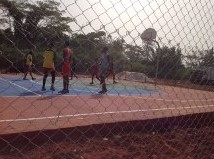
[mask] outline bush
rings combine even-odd
[[[9,48],[4,45],[0,45],[1,53],[0,64],[0,68],[2,69],[6,69],[11,71],[12,72],[22,72],[24,67],[24,59],[25,53],[24,55],[23,51],[15,49],[16,48]]]

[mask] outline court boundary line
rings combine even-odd
[[[71,97],[80,96],[86,97],[97,96],[105,96],[118,97],[133,98],[149,100],[159,101],[170,102],[179,102],[183,103],[192,102],[209,102],[214,101],[214,99],[189,99],[191,100],[185,99],[187,100],[171,99],[155,98],[155,95],[153,96],[154,98],[146,98],[147,95],[143,96],[139,96],[125,95],[120,95],[108,94],[104,95],[102,94],[98,94],[96,91],[96,94],[86,95],[70,94],[64,94],[60,95],[62,94],[46,95],[40,95],[40,97],[66,97],[73,96]],[[23,97],[38,98],[38,96],[32,96],[28,95],[30,96],[0,96],[2,98],[14,98]]]
[[[57,96],[61,94],[43,95],[45,94],[42,94],[46,92],[41,92],[41,94],[37,93],[19,85],[14,82],[9,81],[11,80],[7,80],[5,79],[0,77],[3,81],[9,82],[9,83],[18,87],[34,94],[38,96],[29,95],[25,96],[22,97],[31,97],[31,98],[39,96],[41,97],[42,96]],[[90,89],[94,89],[92,90],[88,90],[75,88],[71,89],[79,92],[91,93],[91,95],[97,95],[95,94],[99,95],[99,88],[95,88],[89,85],[90,86],[85,86],[89,88]],[[2,97],[13,98],[21,97],[23,96],[4,95],[6,96],[2,96]],[[28,80],[32,83],[34,84],[43,85],[40,83],[32,80]],[[133,95],[129,95],[125,94],[127,95],[120,95],[118,96],[130,97],[132,96],[133,98]],[[62,95],[65,96],[78,96],[79,94],[74,95],[70,94],[68,95]],[[110,96],[116,96],[119,94],[115,93],[117,94],[107,94]],[[81,95],[84,96],[89,96],[87,95]],[[150,94],[146,94],[144,95],[148,95]],[[153,93],[157,94],[154,92],[153,92]],[[60,81],[59,79],[58,81]],[[61,86],[60,88],[62,88]]]
[[[174,110],[190,109],[201,108],[205,108],[214,107],[214,105],[201,105],[199,106],[184,107],[174,108],[159,108],[147,109],[137,110],[121,111],[113,111],[107,112],[91,113],[76,114],[70,115],[64,115],[52,116],[46,117],[30,118],[13,119],[10,119],[0,120],[0,123],[10,122],[14,122],[31,121],[41,120],[52,119],[56,119],[63,118],[80,117],[78,118],[83,120],[84,118],[79,118],[81,117],[89,117],[98,115],[119,114],[133,113],[144,112],[152,112],[157,111]]]
[[[75,90],[80,91],[92,93],[97,93],[100,91],[98,89],[100,88],[94,88],[93,86],[89,85],[83,85],[86,87],[92,89],[92,90],[87,89],[89,90],[77,89],[72,89],[70,90]],[[147,91],[150,91],[152,92],[152,94],[157,92],[156,88],[155,90],[151,90],[153,91],[149,90],[143,88],[139,88]],[[39,85],[42,85],[42,83],[31,80],[30,79],[31,82]],[[69,84],[69,86],[72,86],[72,84]],[[58,87],[61,88],[63,88],[63,86]],[[81,81],[81,82],[83,81],[79,80],[77,81]],[[136,88],[132,88],[135,89],[136,91]],[[51,85],[51,83],[48,84]],[[62,80],[57,80],[60,81]],[[93,91],[96,90],[98,91]],[[76,83],[75,81],[74,83]]]
[[[11,84],[24,90],[28,92],[30,92],[38,96],[41,96],[41,94],[39,94],[26,88],[19,85],[10,81],[0,77],[0,79]],[[29,96],[24,96],[27,97]],[[21,97],[20,95],[19,97]]]
[[[87,91],[87,90],[83,92],[88,92],[92,93],[91,95],[87,95],[71,94],[66,94],[60,95],[62,94],[47,95],[39,94],[26,88],[19,85],[3,78],[1,76],[0,79],[18,87],[34,94],[37,95],[37,96],[5,96],[0,96],[1,97],[11,98],[24,97],[38,98],[39,97],[48,97],[46,96],[53,97],[57,96],[61,97],[66,96],[64,97],[73,96],[102,96],[102,94],[100,94],[97,92]],[[136,98],[139,99],[152,100],[158,101],[173,102],[179,102],[183,103],[190,102],[205,102],[214,101],[214,99],[193,99],[187,100],[172,99],[154,98],[148,98],[144,97],[149,95],[147,94],[143,96],[123,95],[111,94],[107,94],[107,96],[120,97]],[[31,82],[35,84],[41,85],[41,83],[33,81],[34,80],[28,80]],[[77,91],[83,91],[80,89],[73,89]],[[157,96],[155,95],[155,93],[153,97]],[[94,93],[96,94],[93,94]]]
[[[81,89],[72,89],[72,90],[76,90],[77,91],[89,92],[89,93],[98,93],[94,91],[82,90]],[[40,83],[39,82],[35,82],[36,81],[30,80],[32,83],[38,84],[38,85],[43,85]],[[59,88],[63,88],[63,86],[61,86]],[[71,84],[69,84],[69,87]],[[58,88],[58,87],[57,88]],[[94,90],[95,90],[95,89]]]

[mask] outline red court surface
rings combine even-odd
[[[46,130],[72,127],[103,123],[110,123],[124,121],[142,120],[176,116],[214,111],[214,93],[206,91],[167,86],[158,86],[158,88],[163,94],[136,96],[100,95],[101,96],[83,95],[85,96],[73,95],[51,96],[30,96],[8,97],[0,97],[0,101],[1,105],[0,110],[0,134],[7,134],[42,130]]]

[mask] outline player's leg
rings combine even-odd
[[[119,83],[115,80],[115,73],[116,72],[112,71],[113,80],[113,84]]]
[[[63,80],[63,87],[62,91],[60,91],[58,92],[62,94],[69,93],[69,88],[68,90],[69,86],[69,82],[70,70],[70,64],[63,64],[62,68]]]
[[[23,81],[24,80],[26,80],[26,77],[28,73],[28,71],[24,73]]]
[[[94,84],[93,79],[94,81],[94,73],[92,73],[92,77],[91,78],[92,80],[90,84]]]
[[[25,70],[23,80],[26,80],[27,75],[29,71],[29,66],[27,65],[25,65]]]
[[[59,90],[59,93],[64,94],[69,93],[69,76],[68,75],[64,75],[63,78],[63,88],[60,92]]]
[[[104,70],[101,72],[100,78],[100,82],[102,86],[102,90],[98,93],[106,93],[107,91],[105,80],[107,72]]]
[[[65,93],[69,93],[69,78],[71,74],[70,75],[71,71],[70,73],[71,67],[70,63],[67,63],[66,65],[65,74],[64,72],[65,76]]]
[[[51,74],[52,77],[50,90],[55,91],[54,82],[55,84],[55,70],[53,70],[52,69]]]
[[[66,86],[66,77],[67,76],[63,75],[63,89],[57,93],[65,94]]]
[[[104,81],[102,77],[102,72],[100,72],[99,77],[100,81],[100,85],[102,85],[103,81]]]
[[[105,80],[105,77],[103,77],[102,80],[102,90],[98,93],[106,93],[107,91]]]
[[[64,93],[69,93],[69,76],[67,76],[69,75],[65,76],[65,82],[66,82],[65,86],[65,90],[66,92]]]
[[[95,74],[94,75],[99,82],[100,82],[100,76],[98,71],[97,71],[93,73]]]
[[[96,77],[96,78],[99,82],[100,80],[100,78],[97,72]]]
[[[45,86],[48,75],[48,71],[45,67],[44,69],[44,73],[43,80],[42,91],[45,91],[46,90]]]
[[[30,75],[32,80],[33,80],[37,79],[33,77],[32,72],[32,67],[31,65],[29,69],[29,73]]]

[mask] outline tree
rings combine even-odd
[[[126,56],[129,60],[135,62],[133,61],[137,62],[136,61],[140,62],[144,60],[145,60],[145,53],[140,47],[135,45],[127,44],[125,50],[125,54]]]
[[[0,45],[3,44],[7,45],[11,45],[14,40],[13,32],[12,32],[10,28],[6,28],[8,29],[2,30],[4,29],[0,30]]]
[[[207,66],[214,67],[214,56],[213,47],[212,49],[206,50],[205,53],[201,58],[201,64],[199,65],[203,66]]]
[[[125,70],[125,64],[127,67],[127,58],[126,58],[124,53],[125,51],[125,46],[124,48],[125,43],[124,39],[120,38],[119,38],[115,40],[106,40],[108,41],[107,46],[109,46],[109,50],[111,59],[112,64],[113,63],[115,71],[118,72],[123,71],[124,68]]]
[[[178,74],[180,69],[184,68],[183,64],[182,63],[182,58],[181,49],[177,49],[174,47],[168,48],[170,47],[165,46],[157,50],[158,54],[159,55],[155,57],[152,63],[153,63],[154,67],[157,62],[157,61],[159,57],[159,66],[158,77],[161,78],[173,79],[178,77],[179,76]]]
[[[73,34],[72,39],[72,44],[73,44],[77,47],[74,47],[74,51],[77,59],[77,62],[76,71],[85,73],[89,73],[91,65],[95,60],[95,59],[100,57],[101,55],[101,50],[103,46],[107,44],[107,43],[105,40],[106,33],[103,31],[100,31],[96,32],[91,32],[85,35],[86,34]]]
[[[130,67],[130,71],[138,72],[142,72],[148,75],[149,76],[154,76],[155,74],[155,68],[154,61],[156,57],[156,53],[155,49],[148,45],[143,46],[143,48],[139,46],[128,44],[126,46],[125,52],[125,56],[128,58]]]
[[[71,30],[68,24],[70,22],[74,20],[74,19],[67,17],[63,17],[63,12],[58,9],[59,3],[54,0],[37,1],[34,5],[28,1],[29,0],[20,2],[21,1],[7,0],[1,0],[0,3],[0,8],[2,8],[7,11],[8,18],[12,18],[12,23],[13,28],[10,30],[14,30],[14,34],[15,40],[17,44],[25,43],[24,47],[25,46],[27,41],[28,47],[32,46],[34,42],[41,41],[41,37],[44,40],[50,37],[55,37],[61,35],[65,32],[70,32]]]

